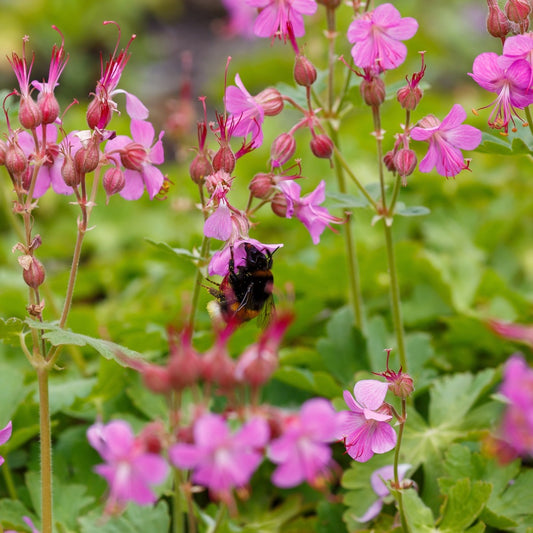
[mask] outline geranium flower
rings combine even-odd
[[[419,170],[425,173],[430,172],[435,166],[438,173],[445,177],[452,177],[468,167],[464,160],[461,150],[473,150],[481,143],[482,132],[473,126],[461,124],[466,118],[466,113],[460,104],[455,104],[441,123],[434,115],[428,115],[419,121],[419,126],[413,128],[410,132],[411,138],[418,141],[427,141],[430,145],[427,153],[420,163]]]
[[[225,34],[229,36],[239,35],[246,38],[253,38],[255,34],[253,30],[253,22],[257,11],[241,0],[222,0],[222,3],[228,14],[229,19],[223,29]]]
[[[164,177],[161,171],[154,166],[164,163],[164,155],[162,142],[163,130],[154,144],[155,132],[151,123],[146,121],[131,119],[131,130],[132,138],[122,135],[108,141],[105,148],[106,155],[111,156],[115,153],[119,154],[121,163],[125,168],[124,175],[126,182],[124,188],[120,191],[120,195],[127,200],[135,200],[141,197],[145,187],[151,200],[158,194],[164,181]]]
[[[0,429],[0,445],[2,445],[6,443],[10,438],[12,433],[12,423],[10,420],[3,429]],[[0,465],[4,464],[4,459],[1,455],[0,458]]]
[[[355,43],[351,52],[356,66],[360,68],[377,68],[381,70],[389,70],[398,67],[405,59],[407,52],[407,48],[401,41],[411,39],[418,29],[418,23],[414,18],[408,17],[402,18],[398,10],[390,3],[378,5],[373,11],[366,13],[351,23],[347,34],[349,42]]]
[[[473,72],[469,74],[480,86],[486,90],[497,94],[497,98],[488,107],[494,105],[494,108],[489,117],[488,123],[491,128],[503,128],[507,134],[509,121],[513,120],[513,115],[523,121],[517,114],[517,109],[523,109],[533,102],[533,94],[529,88],[531,76],[531,67],[527,61],[523,59],[516,60],[507,68],[502,68],[502,57],[488,51],[476,57],[473,66]]]
[[[315,13],[317,9],[317,5],[315,0],[245,0],[248,5],[259,8],[260,12],[254,24],[254,31],[257,36],[262,37],[277,37],[285,39],[288,35],[287,25],[290,23],[295,36],[300,37],[305,34],[305,29],[302,15],[311,15]]]
[[[269,436],[269,430],[267,422],[260,418],[252,419],[244,425],[235,433],[231,433],[227,424],[222,416],[214,414],[205,414],[195,422],[193,431],[194,435],[194,444],[178,443],[170,448],[169,455],[171,462],[179,468],[192,469],[192,481],[206,487],[216,496],[225,500],[229,499],[231,491],[235,488],[244,487],[249,481],[252,475],[262,461],[262,449],[267,443]]]
[[[352,458],[359,462],[366,462],[376,453],[386,453],[395,447],[397,438],[395,431],[388,423],[392,418],[389,407],[383,402],[389,387],[387,383],[375,380],[363,380],[356,383],[354,389],[354,396],[348,391],[344,390],[343,397],[350,410],[346,415],[346,419],[341,434],[344,439],[347,452]]]
[[[339,430],[344,419],[344,414],[336,412],[329,401],[321,398],[317,398],[306,401],[302,406],[300,412],[289,416],[283,422],[283,435],[271,442],[268,452],[269,459],[278,465],[272,476],[272,482],[279,487],[286,488],[295,486],[305,481],[311,484],[317,483],[321,477],[327,476],[329,468],[332,463],[332,453],[329,443],[334,442],[338,437]]]
[[[164,459],[156,454],[147,452],[142,441],[136,439],[130,426],[127,422],[120,420],[115,420],[105,425],[97,422],[87,430],[87,437],[91,446],[97,450],[106,463],[95,466],[95,471],[109,482],[109,499],[107,507],[111,512],[117,509],[122,509],[128,501],[132,501],[140,505],[146,505],[155,502],[157,498],[151,489],[149,485],[161,483],[167,476],[168,466]]]
[[[294,214],[305,226],[308,230],[314,244],[318,244],[320,240],[320,236],[326,227],[331,227],[330,224],[334,223],[338,224],[343,222],[343,220],[330,214],[328,210],[320,205],[325,199],[325,182],[323,179],[314,191],[303,197],[300,197],[301,189],[300,185],[292,180],[279,182],[279,187],[283,193],[287,203],[286,214],[286,218],[292,218]]]

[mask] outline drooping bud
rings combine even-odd
[[[93,130],[97,128],[101,130],[105,128],[110,122],[112,115],[112,111],[107,101],[102,101],[96,96],[89,104],[86,117],[89,128]]]
[[[505,13],[510,21],[520,24],[528,18],[531,11],[531,6],[529,0],[508,0],[505,5]]]
[[[271,208],[274,213],[279,217],[286,218],[287,212],[287,199],[283,193],[276,193],[271,202]]]
[[[316,69],[310,60],[302,54],[298,54],[295,59],[294,72],[294,78],[297,84],[305,87],[309,87],[316,81],[317,77],[317,73]]]
[[[154,421],[147,424],[140,432],[136,440],[138,442],[142,449],[149,453],[159,454],[162,450],[166,448],[168,439],[165,427],[162,421]]]
[[[34,129],[42,123],[42,117],[41,112],[37,103],[29,96],[21,98],[19,109],[19,115],[18,115],[20,123],[24,128],[29,129]]]
[[[76,166],[72,157],[68,154],[66,154],[61,169],[61,174],[66,185],[70,187],[76,187],[81,183],[82,175],[77,171]]]
[[[23,255],[18,258],[19,263],[23,269],[23,278],[26,284],[33,289],[37,289],[44,282],[45,276],[45,272],[44,267],[40,261],[34,257],[29,255]]]
[[[236,160],[235,155],[231,148],[227,145],[222,145],[219,149],[213,158],[212,166],[215,172],[222,170],[230,174],[232,173],[235,168]]]
[[[160,394],[166,394],[171,390],[169,376],[167,368],[151,364],[148,364],[141,372],[144,385],[152,392]]]
[[[293,135],[289,133],[282,133],[274,140],[271,146],[271,166],[274,168],[282,166],[294,155],[296,148],[296,142]]]
[[[201,184],[206,176],[210,175],[214,172],[212,164],[204,153],[200,152],[195,157],[191,163],[189,169],[189,173],[192,180],[197,184]]]
[[[4,165],[5,164],[6,156],[7,145],[5,141],[0,140],[0,165]]]
[[[386,378],[389,383],[389,388],[394,395],[402,399],[406,399],[411,395],[414,390],[414,383],[412,378],[407,374],[400,371],[399,373],[395,374],[393,379]]]
[[[254,99],[262,108],[265,116],[274,116],[279,114],[283,110],[284,104],[283,99],[281,93],[276,89],[271,87],[266,89],[265,89],[255,96]]]
[[[392,172],[396,172],[396,167],[394,161],[394,156],[396,155],[396,151],[395,150],[391,150],[387,152],[383,158],[383,161],[388,171]]]
[[[125,177],[123,172],[120,168],[116,167],[110,167],[105,173],[103,177],[103,186],[106,193],[108,197],[118,193],[124,188],[126,182]]]
[[[55,122],[59,115],[60,111],[60,107],[58,102],[53,93],[45,92],[47,93],[42,93],[38,99],[37,103],[41,112],[42,120],[42,124],[51,124]]]
[[[127,145],[121,150],[120,155],[121,161],[124,167],[131,170],[138,171],[142,171],[143,165],[147,159],[147,152],[145,147],[139,143],[133,142]]]
[[[411,111],[415,109],[423,96],[423,92],[421,88],[417,85],[412,88],[409,84],[397,90],[397,99],[400,104],[402,108]]]
[[[312,152],[315,156],[319,158],[329,159],[333,156],[334,146],[333,141],[325,134],[314,135],[310,142],[310,147]]]
[[[416,154],[413,150],[406,148],[399,149],[394,157],[394,165],[398,173],[402,179],[402,185],[405,186],[407,185],[407,176],[411,175],[415,169],[417,164],[417,159]]]
[[[76,153],[74,159],[76,170],[83,175],[94,171],[98,166],[100,158],[100,153],[95,137],[92,137],[85,148],[83,145]]]
[[[493,36],[502,40],[502,43],[510,30],[510,24],[509,20],[505,14],[500,8],[497,0],[487,0],[489,11],[486,24],[488,33]]]
[[[254,197],[261,199],[265,199],[269,197],[273,189],[273,173],[257,173],[251,181],[249,185],[249,189]]]
[[[10,142],[6,148],[5,157],[5,165],[9,173],[13,176],[21,176],[28,166],[28,159],[20,146],[17,142]]]
[[[180,391],[197,383],[201,370],[202,364],[198,353],[193,347],[191,341],[191,328],[183,330],[179,336],[172,328],[168,328],[168,332],[170,352],[170,359],[168,365],[168,371],[171,387],[175,390]]]
[[[371,76],[362,80],[360,87],[361,94],[365,103],[370,106],[380,106],[385,100],[386,94],[385,85],[382,79],[378,76]]]

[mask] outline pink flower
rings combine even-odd
[[[229,19],[224,28],[224,32],[229,36],[239,35],[249,39],[254,37],[253,22],[256,14],[256,10],[241,0],[222,0],[222,4],[227,11]]]
[[[489,327],[496,333],[504,337],[521,342],[533,347],[533,326],[524,325],[504,322],[495,320],[491,320],[489,323]]]
[[[228,86],[226,89],[224,100],[227,111],[231,114],[229,121],[232,136],[238,136],[247,137],[250,133],[253,148],[261,146],[263,139],[263,135],[261,127],[264,120],[264,111],[262,107],[246,89],[243,84],[238,73],[235,77],[235,82],[237,86]]]
[[[365,13],[361,18],[355,20],[350,24],[347,35],[349,42],[355,43],[351,51],[355,64],[360,68],[370,68],[377,67],[381,70],[389,70],[398,67],[405,59],[407,52],[407,48],[401,41],[411,39],[418,29],[418,23],[414,18],[408,17],[402,18],[398,10],[390,2],[378,6],[373,11]]]
[[[145,187],[151,200],[159,193],[164,181],[164,177],[161,171],[154,166],[164,163],[164,155],[162,142],[163,130],[154,144],[155,131],[151,123],[146,121],[132,119],[131,126],[132,139],[126,136],[118,136],[108,142],[105,149],[107,155],[111,156],[115,153],[119,154],[122,165],[126,168],[124,174],[126,181],[124,188],[120,191],[120,195],[127,200],[135,200],[141,197]]]
[[[508,37],[505,41],[503,48],[503,55],[501,56],[500,63],[501,68],[505,69],[511,66],[516,60],[526,60],[533,70],[533,33],[527,33],[525,34]]]
[[[343,394],[344,399],[350,410],[347,414],[346,420],[342,432],[348,454],[357,461],[366,462],[376,453],[386,453],[395,447],[397,438],[395,431],[388,423],[392,418],[389,407],[384,402],[389,384],[375,380],[363,380],[356,383],[354,389],[354,397],[350,392],[345,390]]]
[[[507,362],[504,369],[504,378],[499,392],[508,399],[509,403],[504,414],[501,429],[503,439],[511,445],[519,455],[526,455],[533,456],[533,369],[529,367],[523,357],[519,355],[513,355]]]
[[[215,497],[228,498],[233,489],[243,487],[248,483],[252,475],[262,461],[262,449],[267,443],[269,436],[268,424],[261,418],[252,419],[244,425],[235,433],[230,433],[227,423],[222,416],[214,414],[205,414],[195,422],[193,431],[194,435],[194,444],[179,443],[171,447],[169,451],[170,461],[179,468],[193,469],[192,478],[193,482],[207,487]]]
[[[12,423],[10,420],[3,429],[0,429],[0,445],[2,445],[6,443],[10,438],[12,433]],[[1,455],[0,458],[0,465],[4,464],[4,459]]]
[[[336,412],[329,401],[321,398],[316,398],[307,401],[303,404],[299,413],[287,417],[284,422],[283,435],[270,443],[268,454],[269,459],[278,465],[272,476],[272,481],[277,487],[287,488],[296,486],[303,482],[314,484],[322,477],[327,476],[329,468],[332,464],[332,452],[329,444],[337,439],[340,427],[344,419],[344,414]]]
[[[124,507],[127,502],[132,501],[140,505],[146,505],[155,502],[157,498],[150,488],[150,485],[163,482],[167,475],[168,466],[164,459],[156,454],[147,452],[143,443],[135,437],[129,424],[121,420],[115,420],[105,425],[97,422],[87,430],[87,437],[91,446],[95,448],[107,463],[95,466],[95,471],[109,482],[109,499],[107,508],[111,511]]]
[[[317,9],[317,5],[315,0],[245,0],[248,5],[259,8],[260,12],[254,24],[254,31],[257,36],[262,37],[282,37],[285,39],[288,35],[287,25],[290,21],[295,37],[302,37],[305,33],[305,29],[302,15],[311,15],[315,13]]]
[[[292,180],[279,182],[279,187],[283,193],[287,203],[286,218],[292,218],[294,214],[304,225],[308,230],[314,244],[320,243],[320,237],[326,226],[331,228],[330,223],[342,223],[342,219],[332,216],[327,209],[318,205],[324,202],[325,198],[325,180],[321,181],[315,190],[302,198],[300,197],[301,189],[300,185]]]
[[[394,479],[394,469],[393,465],[388,465],[374,471],[371,475],[370,480],[371,487],[378,497],[378,500],[372,504],[362,517],[356,519],[360,522],[366,522],[371,520],[378,516],[383,506],[385,499],[390,493],[388,488],[385,483],[386,481]],[[408,464],[398,464],[398,477],[400,482],[402,480],[407,472],[412,466]]]
[[[129,47],[136,36],[132,36],[125,49],[118,52],[118,47],[120,39],[120,28],[117,23],[110,21],[105,21],[104,24],[113,24],[117,26],[119,34],[117,44],[113,53],[107,62],[104,69],[103,61],[101,59],[101,77],[97,82],[94,98],[89,105],[87,112],[87,121],[90,128],[93,129],[97,128],[101,130],[105,128],[109,124],[113,113],[117,112],[117,104],[113,99],[115,95],[123,93],[126,98],[126,109],[127,113],[132,119],[143,120],[148,117],[148,110],[136,96],[121,89],[117,89],[121,76],[130,56],[128,52]]]
[[[507,132],[509,123],[515,114],[522,122],[515,109],[523,109],[533,102],[533,94],[529,89],[531,74],[531,66],[523,59],[516,60],[507,68],[502,68],[502,57],[494,53],[488,52],[479,55],[475,60],[473,66],[473,73],[469,74],[483,89],[497,94],[497,98],[489,105],[496,105],[490,115],[488,123],[491,128],[503,128]]]
[[[410,133],[411,138],[418,141],[427,141],[430,145],[427,153],[420,163],[419,170],[425,173],[430,172],[435,166],[438,173],[445,177],[452,177],[468,167],[463,158],[461,150],[473,150],[481,143],[482,132],[473,126],[461,124],[466,118],[466,113],[460,104],[455,104],[441,123],[434,115],[428,115],[421,120],[418,127],[414,127]]]

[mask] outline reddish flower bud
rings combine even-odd
[[[331,9],[335,9],[341,4],[341,0],[317,0],[317,3],[321,4]]]
[[[281,193],[276,193],[271,202],[271,208],[274,213],[279,217],[286,218],[287,210],[287,201],[285,195]]]
[[[21,176],[28,167],[28,160],[21,147],[15,142],[13,143],[9,143],[6,149],[5,154],[5,165],[9,173],[13,176]]]
[[[170,360],[168,364],[168,371],[171,387],[176,390],[182,390],[197,383],[199,377],[202,369],[202,363],[198,354],[191,344],[191,332],[185,329],[178,337],[173,330],[169,330]]]
[[[41,93],[42,96],[39,98],[37,103],[41,112],[42,120],[42,124],[50,124],[55,122],[59,115],[60,107],[58,102],[53,93]]]
[[[20,102],[19,109],[19,119],[20,123],[24,128],[29,129],[34,129],[42,123],[42,117],[41,112],[37,103],[30,97],[23,97]]]
[[[210,175],[214,172],[212,164],[204,153],[198,153],[190,164],[189,171],[190,176],[194,183],[199,184],[203,183],[204,177]]]
[[[417,85],[415,87],[411,87],[409,84],[397,90],[397,99],[400,104],[402,108],[411,111],[415,109],[423,96],[423,92],[421,88]]]
[[[61,174],[66,185],[71,187],[75,187],[81,183],[82,176],[77,170],[74,161],[70,155],[66,155],[63,162],[61,170]]]
[[[510,21],[520,24],[528,18],[531,11],[531,6],[529,0],[508,0],[505,5],[505,13]]]
[[[250,346],[245,350],[238,360],[236,368],[236,375],[238,380],[247,384],[254,388],[260,387],[267,382],[278,367],[278,362],[277,351],[261,346],[261,342]]]
[[[82,175],[93,171],[97,168],[100,158],[100,153],[94,138],[92,138],[89,142],[86,147],[81,147],[76,153],[74,159],[76,170]]]
[[[167,447],[167,435],[164,424],[160,421],[154,421],[147,424],[141,431],[136,440],[145,452],[159,454],[163,449]]]
[[[228,145],[220,147],[218,151],[213,158],[212,166],[215,172],[222,170],[230,174],[232,173],[235,168],[236,160],[235,155],[232,150]]]
[[[155,393],[162,394],[168,393],[171,389],[169,375],[166,368],[151,364],[148,364],[141,372],[144,385],[150,390]]]
[[[395,379],[389,381],[389,388],[394,395],[400,398],[405,399],[411,395],[414,390],[414,383],[412,378],[407,374],[400,371],[395,377]]]
[[[33,289],[37,289],[44,282],[45,276],[45,272],[44,267],[41,262],[32,256],[25,255],[18,258],[19,263],[23,269],[23,278],[26,284]]]
[[[396,167],[394,161],[394,156],[396,155],[396,151],[395,150],[391,150],[387,152],[383,158],[383,161],[386,167],[390,172],[394,172],[396,171]]]
[[[6,156],[7,145],[5,141],[0,140],[0,165],[4,165],[5,164]]]
[[[294,68],[294,78],[297,84],[302,86],[309,87],[315,82],[317,77],[317,73],[316,69],[309,59],[299,53],[296,57]]]
[[[394,164],[396,169],[398,173],[402,178],[402,184],[406,187],[406,177],[412,174],[416,167],[417,163],[417,158],[415,153],[413,150],[404,148],[399,149],[394,157]]]
[[[279,167],[286,163],[294,154],[296,149],[296,143],[292,134],[288,133],[281,133],[273,142],[271,148],[271,163],[272,167]]]
[[[123,166],[127,169],[138,171],[142,171],[143,165],[147,159],[147,153],[146,148],[139,143],[133,142],[125,146],[120,152],[120,156]]]
[[[110,167],[105,173],[103,177],[103,186],[107,196],[111,196],[120,192],[124,187],[126,182],[124,174],[120,168],[114,167]]]
[[[319,158],[329,159],[333,156],[334,146],[333,142],[326,134],[320,134],[313,137],[310,142],[310,147],[312,152],[315,156]]]
[[[261,199],[266,199],[271,193],[273,189],[274,182],[273,181],[273,173],[257,173],[251,181],[249,185],[249,189],[254,197]]]
[[[488,0],[489,8],[489,12],[486,24],[488,33],[494,37],[499,38],[503,41],[510,30],[510,23],[506,15],[500,8],[497,0]]]
[[[370,106],[380,106],[385,100],[386,92],[383,80],[378,76],[372,76],[372,77],[363,79],[360,86],[361,94],[365,103]]]
[[[274,116],[279,114],[283,110],[284,104],[283,99],[281,93],[277,89],[273,88],[267,88],[255,96],[254,99],[262,108],[266,116]]]
[[[89,104],[86,117],[89,128],[93,131],[96,127],[101,130],[105,128],[110,122],[112,115],[112,111],[107,101],[102,101],[96,97]]]

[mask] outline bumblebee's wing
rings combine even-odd
[[[269,325],[272,318],[272,315],[275,311],[275,306],[274,299],[272,294],[270,294],[265,303],[257,319],[257,324],[261,329],[265,329]]]

